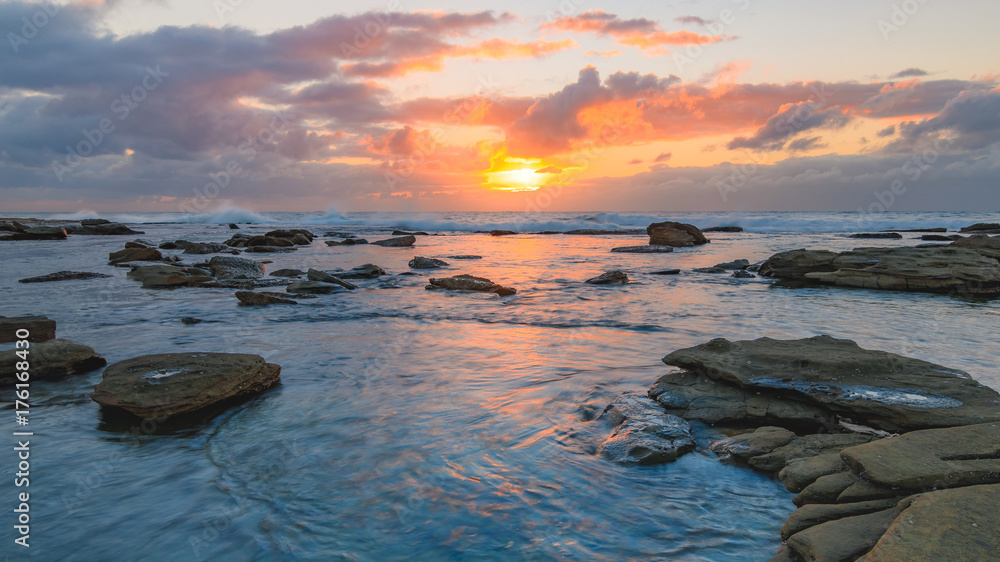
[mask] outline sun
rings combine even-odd
[[[502,191],[512,193],[536,191],[551,182],[563,170],[544,163],[541,159],[529,158],[510,157],[503,151],[498,151],[491,159],[491,168],[485,172],[483,186],[491,190]]]

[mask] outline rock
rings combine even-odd
[[[889,248],[861,248],[839,254],[832,262],[835,271],[806,273],[804,278],[818,283],[860,288],[925,292],[938,292],[965,295],[1000,295],[1000,264],[997,260],[965,248],[935,246],[920,248],[907,247]]]
[[[982,560],[996,560],[1000,549],[1000,519],[997,508],[1000,503],[1000,485],[981,485],[962,488],[942,490],[919,495],[898,515],[868,554],[859,559],[864,562],[877,562],[931,560],[937,561]]]
[[[312,243],[312,239],[300,233],[296,233],[291,239],[292,243],[296,245],[308,245]]]
[[[859,479],[846,488],[836,499],[836,503],[851,503],[896,497],[900,496],[900,492],[891,488],[877,485]]]
[[[917,431],[844,450],[842,456],[853,472],[871,483],[896,489],[913,490],[1000,483],[1000,421],[965,426]]]
[[[175,242],[163,242],[158,245],[158,249],[168,250],[183,249],[184,244],[185,245],[189,243],[186,241],[179,241]]]
[[[681,269],[664,269],[666,270],[660,270],[649,273],[652,275],[677,275],[681,273]]]
[[[668,253],[673,252],[674,248],[672,246],[658,245],[640,245],[638,246],[630,246],[616,247],[611,249],[611,252],[624,253]]]
[[[66,231],[61,227],[46,227],[25,227],[5,237],[0,237],[0,240],[18,241],[25,240],[64,240],[67,236]]]
[[[337,291],[345,290],[340,286],[335,284],[313,281],[301,280],[291,282],[286,288],[286,291],[290,293],[328,294]]]
[[[58,272],[36,277],[27,278],[18,280],[21,283],[29,283],[76,280],[82,280],[98,278],[108,278],[112,276],[100,273],[84,272],[61,271]]]
[[[305,239],[307,244],[313,242],[314,234],[309,231],[301,229],[293,229],[289,230],[275,230],[267,232],[265,236],[269,238],[286,239],[290,240],[294,244],[300,244],[294,241],[298,236],[300,240]]]
[[[19,330],[28,330],[29,335],[26,339],[30,342],[42,342],[55,339],[56,335],[56,322],[45,316],[5,317],[0,315],[0,343],[15,342],[23,338],[16,336]]]
[[[664,358],[663,362],[742,389],[742,393],[751,396],[758,392],[782,393],[865,426],[892,432],[970,424],[1000,419],[1000,394],[976,382],[966,373],[931,363],[885,352],[862,349],[854,341],[818,336],[799,340],[776,340],[768,338],[735,342],[719,338],[692,348],[675,351]]]
[[[716,227],[711,227],[703,229],[702,228],[702,232],[720,232],[733,233],[744,232],[744,228],[737,226],[718,226]]]
[[[91,219],[86,221],[81,221],[81,228],[74,231],[74,234],[87,235],[125,235],[144,234],[144,232],[133,230],[124,224],[108,221],[101,223],[93,223]],[[104,219],[95,219],[99,221]]]
[[[816,434],[808,435],[794,439],[784,446],[779,447],[768,453],[750,458],[748,464],[755,469],[768,473],[777,473],[792,461],[799,459],[806,459],[827,453],[838,453],[847,447],[870,442],[874,437],[857,434],[845,433],[843,434]]]
[[[432,269],[446,267],[448,263],[439,259],[422,257],[418,256],[409,261],[409,267],[415,269]]]
[[[357,289],[358,287],[332,274],[310,268],[307,274],[307,279],[313,281],[338,285],[346,289],[351,290]]]
[[[732,277],[736,278],[740,278],[747,279],[757,277],[753,273],[743,270],[737,270],[733,272]]]
[[[948,229],[945,227],[931,227],[927,228],[923,228],[901,229],[888,229],[882,232],[903,232],[907,233],[928,232],[947,232]]]
[[[803,530],[826,522],[849,517],[882,511],[896,507],[901,499],[899,497],[847,504],[807,505],[795,511],[786,522],[781,531],[782,540],[787,540],[793,535]]]
[[[138,357],[116,363],[105,369],[102,381],[95,389],[91,399],[105,407],[123,409],[141,418],[158,420],[191,413],[232,398],[260,392],[278,383],[280,372],[279,365],[269,364],[258,355],[218,353],[172,353]]]
[[[299,277],[307,273],[300,270],[294,269],[280,269],[275,271],[270,275],[277,277]]]
[[[502,236],[515,235],[519,233],[511,230],[492,230],[488,233],[492,236]]]
[[[834,260],[839,254],[824,250],[812,250],[798,249],[775,254],[763,263],[759,268],[759,273],[764,276],[784,280],[804,280],[807,273],[820,272],[831,272],[838,269],[832,265]]]
[[[202,321],[201,319],[193,317],[182,317],[181,319],[181,323],[191,325],[201,323]]]
[[[249,253],[284,253],[298,250],[294,247],[283,247],[267,245],[261,246],[252,246],[246,247],[245,251]]]
[[[607,272],[596,277],[586,280],[585,283],[597,285],[623,285],[629,283],[629,279],[626,273],[619,270]]]
[[[415,243],[416,239],[413,235],[386,239],[373,242],[372,244],[385,247],[404,247],[411,246]]]
[[[893,521],[906,506],[908,502],[904,501],[889,509],[836,519],[803,530],[791,536],[786,544],[805,560],[820,562],[830,562],[853,561],[870,550],[887,530]]]
[[[750,264],[749,260],[745,259],[739,259],[729,262],[725,262],[717,264],[713,267],[718,268],[725,270],[742,270],[747,268]]]
[[[666,222],[654,223],[647,227],[647,233],[650,237],[650,245],[673,246],[678,247],[700,245],[710,242],[697,227],[689,224],[668,221]]]
[[[359,238],[351,238],[343,240],[342,245],[364,245],[369,243],[367,239]]]
[[[778,480],[791,492],[798,493],[802,491],[820,477],[847,471],[847,465],[840,459],[840,451],[835,451],[809,457],[791,460],[777,474]]]
[[[286,286],[292,282],[286,279],[245,279],[239,278],[237,279],[218,279],[194,283],[190,285],[202,288],[222,288],[250,290],[260,288],[282,286]]]
[[[207,271],[198,268],[184,267],[169,265],[151,265],[149,266],[136,266],[127,274],[128,278],[141,281],[144,288],[157,288],[187,286],[214,280]]]
[[[30,381],[34,381],[92,371],[105,365],[107,361],[92,348],[64,339],[53,339],[29,346]],[[18,379],[17,374],[24,371],[15,369],[16,363],[23,360],[16,355],[17,350],[0,351],[0,385],[9,385],[24,381]]]
[[[766,391],[746,392],[738,387],[690,372],[675,372],[661,376],[648,391],[648,396],[658,402],[670,412],[684,418],[712,424],[727,423],[749,423],[767,425],[777,424],[810,430],[833,426],[835,422],[833,414],[821,407],[785,397],[779,393]]]
[[[265,270],[263,264],[251,259],[223,256],[217,256],[212,258],[208,263],[208,267],[211,271],[213,276],[219,279],[257,279],[264,276]]]
[[[725,273],[728,271],[720,267],[716,267],[708,267],[696,268],[692,270],[695,272],[701,273],[720,274]]]
[[[109,220],[97,218],[93,218],[91,219],[84,219],[80,221],[80,225],[87,227],[92,227],[100,225],[109,224],[112,222]]]
[[[414,232],[410,232],[398,230],[394,230],[392,233],[392,236],[411,236],[409,235],[418,236],[430,236],[427,232],[418,231]]]
[[[114,265],[137,261],[163,261],[163,256],[157,249],[149,248],[127,248],[116,252],[109,253],[109,265]]]
[[[985,256],[995,259],[1000,259],[1000,236],[975,235],[967,238],[963,238],[954,241],[951,245],[953,247],[964,248],[973,250]]]
[[[256,306],[264,306],[272,304],[298,304],[293,300],[274,296],[269,294],[249,291],[238,291],[234,294],[239,300],[241,305]]]
[[[1000,232],[1000,224],[996,223],[977,223],[975,224],[961,228],[959,232],[988,232],[992,233],[995,231]]]
[[[904,237],[896,232],[879,232],[875,233],[856,233],[849,236],[850,238],[861,239],[900,239]]]
[[[849,471],[821,476],[802,490],[793,500],[793,504],[797,506],[803,506],[807,504],[817,504],[836,503],[840,495],[851,486],[858,482],[858,478]]]
[[[125,242],[125,249],[139,249],[148,248],[152,246],[143,242],[135,241]]]
[[[653,464],[670,462],[695,449],[695,442],[691,435],[691,426],[683,419],[666,413],[654,402],[638,393],[625,392],[609,405],[598,419],[606,421],[615,428],[614,433],[598,447],[598,453],[616,462],[643,464]]]
[[[966,238],[960,235],[952,235],[930,234],[925,234],[920,237],[920,240],[927,241],[940,241],[944,242],[953,241]]]
[[[507,287],[494,283],[488,279],[467,275],[460,275],[447,278],[437,279],[431,278],[425,289],[432,290],[437,289],[486,292],[495,293],[501,296],[508,296],[516,293],[516,289]]]
[[[225,250],[229,247],[225,244],[209,243],[188,243],[184,248],[184,254],[194,254],[201,255],[205,254],[218,253]]]
[[[358,266],[346,272],[338,273],[337,277],[341,279],[373,279],[386,274],[386,273],[383,269],[376,265],[368,263]]]
[[[231,223],[228,225],[230,229],[236,230],[240,229],[240,228],[237,224],[233,223]]]
[[[473,260],[482,259],[482,256],[476,255],[454,255],[450,256],[446,256],[450,259],[463,260]]]
[[[794,433],[784,428],[769,426],[763,426],[751,432],[723,439],[712,444],[709,448],[718,455],[721,460],[732,460],[746,461],[753,457],[769,453],[775,449],[784,445],[797,437]]]

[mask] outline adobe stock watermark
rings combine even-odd
[[[879,19],[876,24],[885,42],[890,40],[891,34],[898,32],[907,24],[911,21],[911,18],[917,14],[923,6],[927,4],[930,0],[905,0],[898,4],[892,4],[891,14],[888,19]]]
[[[361,54],[371,43],[377,37],[386,31],[390,22],[392,11],[401,9],[401,2],[397,0],[390,0],[386,5],[386,12],[372,12],[369,20],[365,22],[363,26],[354,25],[355,34],[351,43],[344,41],[340,43],[341,54],[343,58],[353,58]]]
[[[60,182],[64,181],[64,177],[72,172],[82,163],[83,159],[94,154],[96,149],[116,130],[116,123],[110,116],[102,118],[94,129],[81,129],[83,139],[75,145],[66,145],[66,154],[62,162],[57,161],[52,164],[53,171]],[[170,73],[162,71],[158,63],[155,67],[145,66],[146,74],[135,87],[118,98],[114,99],[110,105],[110,110],[119,122],[126,120],[141,103],[148,98],[149,94],[158,88]]]
[[[260,129],[256,135],[247,139],[237,147],[238,157],[231,158],[221,170],[209,174],[210,181],[200,188],[193,188],[194,197],[179,203],[179,212],[192,213],[204,212],[213,200],[217,198],[227,189],[234,177],[238,177],[244,173],[244,165],[253,162],[258,156],[295,117],[282,109],[272,114],[267,126]]]
[[[52,2],[39,4],[42,6],[29,16],[22,17],[20,21],[21,25],[18,33],[11,31],[7,34],[8,40],[14,53],[19,54],[22,46],[27,44],[39,34],[52,20],[61,11],[61,6]]]

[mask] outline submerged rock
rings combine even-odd
[[[265,272],[264,265],[254,260],[242,258],[223,256],[215,256],[208,262],[208,266],[211,271],[213,276],[219,279],[257,279],[264,276]]]
[[[619,270],[607,272],[596,277],[586,280],[585,283],[599,285],[623,285],[629,283],[629,279],[627,274]]]
[[[58,272],[36,277],[27,278],[18,280],[21,283],[31,283],[76,280],[82,280],[100,278],[108,278],[112,276],[100,273],[84,272],[61,271]]]
[[[469,275],[460,275],[447,278],[436,279],[432,277],[425,289],[432,290],[439,289],[465,291],[488,292],[497,294],[500,296],[508,296],[516,293],[516,289],[502,286],[488,279]]]
[[[717,274],[727,273],[727,270],[723,268],[715,266],[710,267],[706,267],[698,268],[693,269],[694,272],[702,273]]]
[[[732,273],[732,277],[736,278],[740,278],[747,279],[756,277],[756,275],[748,271],[744,270],[737,270]]]
[[[274,304],[298,304],[293,300],[276,296],[272,294],[262,292],[242,291],[237,291],[235,294],[241,305],[254,306],[264,306]]]
[[[743,232],[745,228],[738,226],[718,226],[716,227],[711,227],[703,229],[702,228],[702,232],[719,232],[734,233]]]
[[[492,230],[488,232],[492,236],[504,236],[515,235],[519,233],[511,230]]]
[[[463,260],[473,260],[482,259],[482,256],[476,255],[471,255],[466,254],[462,255],[458,255],[446,256],[450,259]]]
[[[654,223],[647,227],[647,233],[650,237],[650,245],[672,246],[681,247],[706,244],[710,242],[704,235],[700,229],[690,224],[668,221],[666,222]]]
[[[677,275],[681,273],[681,269],[664,269],[666,270],[661,270],[650,272],[651,275]]]
[[[695,443],[692,437],[690,424],[682,418],[668,414],[654,402],[638,393],[625,392],[604,410],[598,421],[605,421],[615,428],[613,433],[598,448],[598,453],[616,462],[644,464],[654,464],[674,461],[683,454],[694,450]]]
[[[372,244],[385,247],[404,247],[411,246],[416,242],[416,238],[412,235],[392,238],[372,242]]]
[[[207,271],[198,268],[167,265],[150,265],[148,266],[136,266],[127,274],[128,278],[141,281],[144,288],[158,288],[188,286],[213,281],[213,277]]]
[[[342,287],[335,284],[322,282],[303,280],[291,282],[286,288],[286,291],[290,293],[328,294],[337,291],[346,290]]]
[[[372,279],[380,277],[387,273],[380,267],[371,263],[358,266],[348,271],[338,273],[337,276],[342,279]]]
[[[32,345],[29,349],[30,382],[44,379],[89,372],[104,366],[107,362],[93,348],[64,339],[53,339]],[[17,350],[0,351],[0,385],[8,385],[23,382],[17,378],[17,373],[25,371],[15,369],[17,363],[23,360],[16,355]]]
[[[630,246],[616,247],[611,249],[611,252],[622,253],[669,253],[674,251],[673,246],[659,245],[640,245],[636,246]]]
[[[409,267],[415,269],[431,269],[440,268],[448,266],[448,262],[439,259],[423,257],[418,256],[409,261]]]
[[[876,233],[856,233],[849,236],[850,238],[861,239],[902,239],[903,235],[896,232],[878,232]]]
[[[173,353],[138,357],[116,363],[105,369],[102,381],[95,389],[91,399],[105,407],[123,409],[143,419],[159,420],[193,412],[235,397],[260,392],[278,383],[281,367],[268,363],[258,355],[218,353]]]
[[[736,342],[720,339],[669,354],[663,360],[666,364],[683,368],[699,376],[730,385],[744,395],[753,396],[758,392],[782,394],[830,412],[839,417],[874,428],[893,432],[977,423],[1000,419],[1000,394],[976,382],[966,373],[931,363],[886,352],[862,349],[853,341],[822,336],[797,340],[776,340],[768,338]]]
[[[781,446],[785,445],[797,437],[795,433],[781,427],[763,426],[751,432],[723,439],[712,444],[709,448],[723,460],[733,459],[746,462],[753,457],[769,453]]]

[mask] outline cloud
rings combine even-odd
[[[669,46],[705,45],[725,40],[728,37],[704,35],[688,31],[666,32],[657,22],[644,18],[637,18],[624,20],[615,15],[599,10],[591,10],[576,16],[566,16],[542,24],[542,30],[582,33],[591,33],[601,36],[612,37],[617,45],[635,47],[653,54],[665,54]]]
[[[664,163],[669,161],[672,157],[672,153],[666,152],[668,153],[661,153],[654,159],[653,163]]]
[[[786,141],[801,132],[818,128],[840,128],[851,119],[838,107],[823,109],[817,102],[809,101],[783,105],[771,118],[750,137],[737,137],[728,143],[727,148],[731,150],[745,148],[757,151],[775,151],[783,148]],[[818,138],[797,144],[799,150],[807,148],[816,142]]]
[[[889,76],[890,79],[910,78],[917,77],[927,76],[929,73],[926,71],[916,67],[912,67],[895,73]]]
[[[896,131],[896,125],[891,125],[876,132],[877,136],[881,137],[885,137],[894,135]]]
[[[808,138],[796,139],[788,144],[788,150],[792,152],[808,151],[809,150],[826,147],[826,145],[821,142],[821,137],[810,137]]]
[[[555,166],[548,166],[535,170],[535,173],[544,174],[558,174],[563,172],[563,169]]]
[[[989,91],[977,90],[964,91],[954,98],[948,101],[944,108],[934,117],[918,122],[907,122],[900,125],[901,140],[887,148],[891,150],[910,150],[924,142],[936,141],[940,139],[946,140],[948,145],[965,150],[976,150],[990,147],[1000,141],[1000,86]]]
[[[643,160],[639,159],[633,159],[628,162],[629,165],[635,165],[642,164],[643,162]]]
[[[674,19],[681,24],[692,24],[704,26],[708,26],[711,22],[710,20],[706,20],[700,17],[696,16],[686,15],[688,16],[681,16]]]

